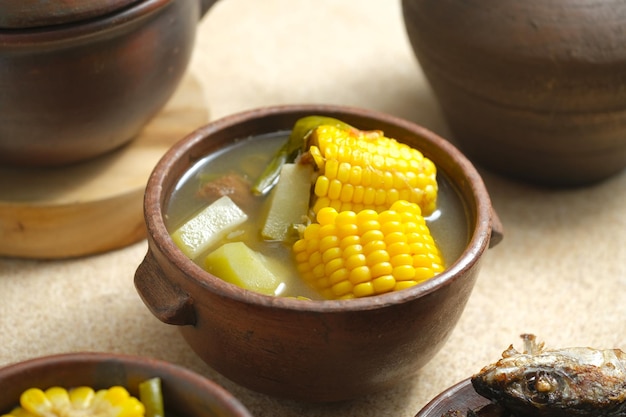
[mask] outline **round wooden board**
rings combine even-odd
[[[33,169],[0,167],[0,255],[30,258],[65,258],[93,254],[119,248],[143,239],[146,235],[143,214],[143,198],[146,182],[154,166],[170,146],[208,121],[209,115],[199,82],[189,72],[183,79],[178,89],[166,105],[131,143],[120,149],[104,156],[79,164],[51,169]]]

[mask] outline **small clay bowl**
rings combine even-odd
[[[165,411],[165,416],[188,417],[252,417],[242,404],[227,391],[215,383],[189,370],[170,363],[154,359],[121,354],[101,353],[90,352],[60,354],[36,358],[9,365],[0,369],[0,414],[7,412],[19,404],[19,396],[27,389],[33,387],[44,389],[54,386],[69,388],[80,386],[89,386],[95,389],[105,389],[117,385],[125,387],[131,395],[138,396],[138,386],[140,382],[158,376],[161,380]]]
[[[148,234],[149,251],[135,273],[135,285],[144,302],[154,315],[165,323],[177,325],[187,342],[204,361],[225,376],[246,387],[275,396],[308,401],[333,401],[354,398],[392,387],[410,378],[440,350],[458,321],[474,286],[483,252],[501,239],[501,226],[492,209],[489,196],[481,178],[469,161],[446,140],[413,123],[373,111],[337,106],[311,105],[294,105],[256,109],[217,120],[193,132],[169,150],[158,163],[149,179],[145,194],[144,211]],[[389,136],[418,148],[436,164],[458,190],[467,210],[469,241],[461,256],[437,277],[409,289],[362,299],[319,301],[272,297],[249,291],[228,283],[204,271],[181,252],[170,238],[164,222],[164,211],[169,198],[181,176],[198,160],[242,138],[291,129],[296,120],[307,115],[324,115],[337,118],[364,130],[381,129]]]
[[[550,0],[501,0],[488,7],[477,0],[402,0],[404,21],[409,39],[420,65],[436,96],[452,133],[452,138],[471,160],[492,170],[516,179],[546,186],[580,186],[594,183],[621,172],[626,166],[626,34],[623,17],[626,13],[626,3],[620,0],[580,0],[565,2]]]
[[[501,417],[510,416],[501,407],[493,403],[488,399],[479,395],[474,389],[469,378],[456,384],[442,392],[434,398],[415,415],[415,417],[441,417],[451,411],[459,411],[459,416],[466,416],[468,410],[472,410],[478,417]]]
[[[18,4],[24,7],[33,2],[2,2],[0,25],[0,92],[0,163],[22,166],[57,166],[90,159],[117,148],[133,139],[147,122],[160,110],[174,92],[188,65],[195,39],[197,22],[215,0],[141,0],[122,8],[118,2],[75,2],[91,10],[72,8],[66,2],[51,2],[45,7],[57,7],[49,13],[40,13],[37,7],[17,11]],[[47,26],[30,27],[45,22]]]

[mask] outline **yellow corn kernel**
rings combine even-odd
[[[354,287],[353,292],[355,298],[359,298],[373,295],[375,294],[373,286],[371,282],[365,282],[359,284]]]
[[[74,388],[69,391],[70,402],[72,403],[73,408],[80,409],[87,409],[93,400],[95,393],[91,387],[82,386]]]
[[[45,392],[40,389],[36,388],[32,388],[27,390],[21,395],[20,399],[20,403],[23,408],[34,415],[43,416],[53,411],[52,404],[45,394]]]
[[[410,287],[443,272],[444,264],[440,253],[421,214],[421,210],[417,204],[399,200],[391,205],[390,209],[378,213],[370,208],[357,213],[350,211],[339,212],[331,207],[322,208],[317,214],[317,223],[312,223],[305,229],[301,239],[295,242],[292,248],[298,270],[305,281],[325,297],[335,299],[355,298],[385,293]],[[324,237],[319,236],[324,230]]]
[[[3,417],[80,417],[87,416],[110,417],[143,417],[145,413],[145,407],[137,398],[133,397],[122,387],[114,387],[96,392],[88,387],[79,387],[69,390],[59,387],[52,387],[45,390],[37,388],[31,388],[24,391],[20,397],[20,405]]]
[[[394,202],[402,199],[419,205],[425,216],[433,212],[436,206],[437,191],[436,166],[419,151],[394,139],[385,137],[382,132],[360,131],[355,129],[347,130],[329,125],[321,125],[314,130],[309,150],[319,171],[314,187],[315,201],[312,209],[316,214],[322,207],[334,207],[337,211],[372,209],[381,212],[388,209]]]
[[[15,407],[10,413],[2,415],[0,417],[37,417],[30,413],[26,410],[20,407]]]

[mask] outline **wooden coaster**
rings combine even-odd
[[[153,118],[136,139],[124,147],[107,155],[79,164],[51,169],[16,168],[0,167],[0,255],[33,258],[62,258],[89,255],[122,247],[143,239],[146,234],[143,213],[143,196],[148,177],[156,164],[169,147],[195,129],[207,123],[209,115],[199,82],[189,72],[164,108]]]

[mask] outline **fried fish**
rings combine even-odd
[[[618,349],[601,350],[584,347],[579,347],[550,350],[544,349],[543,343],[537,343],[534,335],[523,334],[524,349],[521,353],[511,346],[503,352],[502,358],[495,363],[487,366],[471,378],[472,384],[477,393],[499,404],[517,417],[607,417],[626,416],[626,353]]]

